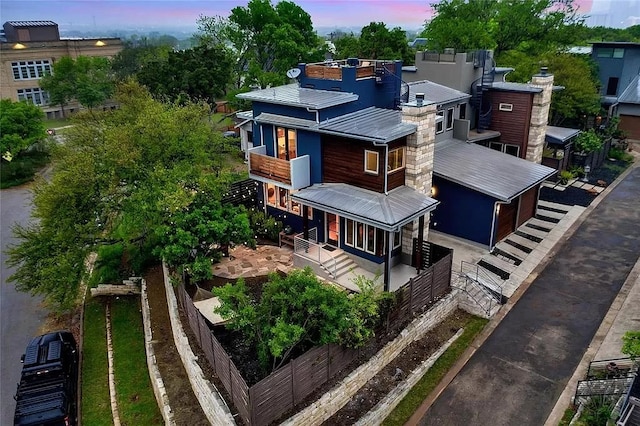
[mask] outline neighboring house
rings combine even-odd
[[[491,248],[535,214],[540,184],[557,171],[541,165],[554,77],[543,70],[528,84],[504,82],[504,76],[513,69],[495,67],[490,51],[480,51],[471,53],[434,53],[418,52],[416,56],[416,68],[403,73],[403,79],[409,81],[428,76],[430,82],[416,81],[409,83],[411,100],[418,90],[425,90],[427,99],[434,95],[438,116],[443,118],[443,125],[437,124],[433,182],[434,197],[441,203],[432,216],[433,229],[480,243]],[[446,91],[445,86],[451,87],[448,99],[441,97]]]
[[[640,73],[640,43],[624,42],[593,42],[592,47],[592,58],[598,65],[598,72],[601,85],[601,104],[609,110],[609,116],[620,116],[620,128],[628,133],[630,138],[640,141],[640,113],[638,89],[639,88],[638,77]]]
[[[3,24],[3,35],[0,35],[0,59],[1,63],[0,74],[0,95],[2,99],[10,99],[14,101],[26,100],[40,106],[48,118],[60,117],[62,113],[59,105],[51,105],[47,93],[40,88],[39,80],[44,74],[52,71],[54,62],[61,57],[68,56],[75,58],[79,56],[91,56],[112,57],[122,50],[123,46],[119,38],[93,38],[71,39],[61,38],[59,32],[57,24],[51,21],[10,21]],[[80,104],[72,103],[65,107],[65,111],[73,112],[80,108]]]
[[[427,239],[430,218],[435,229],[493,247],[498,241],[535,214],[539,184],[556,171],[518,157],[541,156],[553,77],[541,74],[533,85],[519,86],[511,102],[515,105],[504,119],[506,133],[515,128],[512,137],[518,145],[511,155],[473,143],[494,139],[502,134],[497,131],[472,132],[470,125],[472,95],[428,81],[405,83],[399,78],[400,62],[351,60],[301,65],[299,83],[240,94],[240,98],[253,101],[253,112],[239,114],[244,120],[241,128],[251,124],[252,148],[248,148],[250,177],[263,182],[262,198],[266,212],[281,219],[295,231],[331,249],[338,248],[349,254],[359,266],[372,271],[384,271],[387,286],[393,268],[411,262],[414,241]],[[496,142],[502,151],[508,151],[503,142]]]

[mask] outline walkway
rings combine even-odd
[[[507,314],[502,320],[494,319],[494,330],[419,421],[422,425],[514,425],[540,425],[544,423],[577,366],[640,254],[640,167],[635,167],[593,208],[589,208],[585,219],[568,239],[552,250],[556,254],[542,271],[534,271],[529,288],[525,285],[506,306]]]

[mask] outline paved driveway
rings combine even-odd
[[[640,256],[640,167],[635,169],[607,195],[565,243],[513,308],[426,413],[420,425],[542,425],[550,413],[630,271]]]

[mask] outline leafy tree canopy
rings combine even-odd
[[[390,298],[389,293],[381,293],[375,290],[374,281],[360,277],[357,281],[363,292],[350,296],[334,287],[321,283],[310,268],[302,270],[295,270],[285,277],[275,274],[270,275],[268,283],[263,286],[260,300],[254,300],[250,294],[243,279],[239,279],[236,284],[230,284],[214,289],[214,294],[220,298],[221,306],[214,311],[229,319],[228,327],[242,332],[247,341],[256,342],[259,360],[265,369],[275,370],[285,363],[296,348],[305,345],[320,345],[330,343],[344,344],[350,347],[359,347],[368,341],[379,321],[382,302]]]
[[[458,51],[467,51],[479,49],[492,49],[498,54],[504,51],[515,49],[532,53],[548,51],[551,47],[571,45],[579,39],[582,33],[584,18],[577,15],[571,0],[443,0],[433,5],[436,15],[425,27],[421,37],[429,38],[429,48],[439,50],[446,48],[454,48]]]
[[[264,87],[270,84],[284,84],[287,80],[286,71],[301,62],[315,62],[323,59],[325,45],[314,31],[310,15],[292,1],[281,1],[274,6],[269,0],[250,0],[246,7],[240,6],[233,8],[228,18],[201,16],[198,21],[200,43],[207,45],[216,45],[231,49],[235,60],[236,87],[256,85]]]
[[[389,30],[383,22],[372,22],[363,28],[359,37],[357,37],[352,33],[348,35],[343,34],[335,40],[336,54],[336,59],[345,59],[349,57],[354,57],[366,59],[381,59],[386,60],[401,59],[404,64],[414,64],[414,51],[408,46],[405,31],[398,27]]]
[[[53,174],[50,181],[40,180],[35,185],[31,224],[13,228],[18,242],[8,250],[8,264],[17,267],[15,274],[10,278],[19,290],[44,295],[54,310],[63,311],[73,307],[87,254],[102,245],[122,243],[126,247],[148,254],[158,245],[155,229],[165,224],[171,213],[187,209],[200,192],[218,201],[232,177],[222,157],[227,143],[208,121],[210,110],[206,105],[191,103],[181,106],[156,102],[145,89],[132,81],[119,85],[116,98],[121,108],[113,111],[79,114],[76,124],[65,133],[65,142],[53,150]],[[224,167],[214,174],[211,166]]]
[[[0,102],[0,155],[9,159],[14,156],[19,154],[21,151],[46,137],[45,128],[43,121],[44,115],[41,109],[37,106],[28,102],[14,102],[8,99],[2,99]]]
[[[114,87],[109,61],[105,58],[80,56],[76,59],[66,56],[57,60],[53,65],[53,73],[46,75],[40,80],[40,86],[49,93],[50,102],[56,105],[60,105],[64,115],[64,106],[68,104],[70,100],[75,99],[90,110],[106,101],[112,95]]]

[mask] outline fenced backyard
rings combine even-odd
[[[322,385],[327,382],[376,342],[372,340],[366,347],[359,349],[351,349],[331,344],[311,349],[253,385],[249,386],[194,304],[183,285],[179,285],[176,291],[179,303],[186,313],[191,328],[208,361],[225,388],[244,423],[250,425],[267,425],[280,418]],[[423,312],[450,291],[452,256],[452,250],[426,242],[421,249],[429,251],[420,255],[421,260],[428,259],[423,263],[424,269],[396,292],[396,302],[386,318],[385,326],[389,328],[407,323],[417,315]]]

